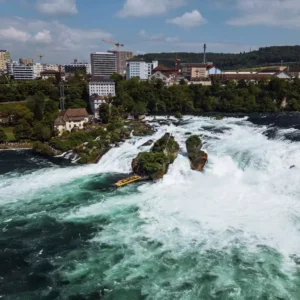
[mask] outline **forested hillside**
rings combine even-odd
[[[249,68],[258,66],[279,65],[283,60],[283,64],[294,65],[300,65],[300,46],[277,46],[260,48],[259,50],[245,53],[234,54],[232,53],[207,53],[207,61],[215,63],[219,67],[223,69]],[[183,63],[190,62],[203,62],[203,53],[194,53],[180,52],[176,53],[150,53],[143,55],[138,55],[148,60],[158,60],[160,64],[163,64],[170,67],[174,66],[174,61],[177,55]]]

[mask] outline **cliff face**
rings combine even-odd
[[[150,152],[141,152],[132,162],[132,168],[134,173],[138,175],[148,177],[153,180],[162,178],[166,173],[170,164],[174,162],[178,155],[179,151],[179,146],[174,137],[169,134],[165,134],[162,138],[155,142]]]
[[[208,158],[208,154],[201,150],[202,146],[202,144],[201,139],[197,136],[194,135],[189,137],[186,142],[186,144],[189,160],[190,158],[191,169],[194,170],[199,171],[203,171],[204,167],[207,162]]]

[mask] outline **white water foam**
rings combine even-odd
[[[269,140],[261,133],[267,128],[263,127],[257,127],[247,122],[245,118],[240,120],[230,118],[219,121],[215,121],[208,118],[191,118],[188,124],[177,127],[172,125],[167,128],[180,143],[182,152],[170,168],[168,173],[161,181],[142,185],[139,189],[139,194],[127,196],[122,198],[111,198],[106,202],[81,209],[71,217],[84,217],[108,213],[134,203],[139,207],[140,218],[145,222],[138,234],[160,241],[169,249],[174,249],[177,244],[179,249],[200,240],[204,248],[226,248],[232,244],[247,245],[248,249],[255,251],[257,245],[261,244],[271,246],[287,256],[295,253],[300,254],[300,239],[299,230],[300,204],[299,169],[288,169],[292,165],[300,166],[300,151],[299,144],[280,140]],[[204,134],[208,137],[203,149],[208,152],[209,162],[204,173],[200,173],[190,170],[184,143],[187,137],[185,132],[192,132],[196,134]],[[115,155],[123,156],[123,161],[113,161],[111,170],[126,169],[131,159],[128,154],[134,152],[132,144],[125,147],[132,147],[131,151],[114,150],[121,152]],[[220,130],[215,133],[213,129],[208,133],[201,128],[205,126],[211,126]],[[101,234],[100,239],[109,239],[105,232]],[[109,170],[108,162],[104,162]],[[209,139],[215,136],[219,139]],[[134,233],[126,232],[129,236]]]
[[[112,149],[103,156],[99,163],[85,166],[77,166],[65,168],[53,167],[35,171],[30,174],[26,174],[20,177],[20,174],[7,176],[2,176],[0,183],[0,190],[1,194],[0,205],[20,200],[21,199],[28,199],[35,193],[43,193],[44,191],[53,187],[69,183],[77,179],[90,175],[108,173],[116,173],[125,174],[131,172],[131,164],[132,158],[136,156],[141,150],[138,148],[151,138],[155,140],[162,136],[165,130],[164,128],[160,128],[152,137],[134,138],[131,140],[127,140],[121,147]],[[143,151],[149,150],[151,147],[143,147]]]

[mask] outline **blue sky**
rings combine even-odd
[[[203,44],[207,43],[208,51],[215,52],[233,52],[248,51],[262,46],[279,45],[293,45],[298,43],[300,28],[300,0],[294,0],[0,0],[0,48],[10,50],[15,61],[20,57],[32,57],[32,53],[41,53],[45,55],[44,61],[51,63],[69,63],[75,58],[81,60],[88,61],[90,52],[114,49],[111,45],[103,43],[102,39],[114,40],[125,44],[124,50],[131,50],[136,53],[184,51],[191,52],[202,52]]]

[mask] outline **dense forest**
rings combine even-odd
[[[265,47],[255,51],[239,53],[240,54],[228,53],[207,53],[207,61],[212,62],[222,69],[229,69],[250,68],[259,66],[280,65],[282,60],[284,65],[290,65],[292,66],[300,64],[300,46],[274,46],[270,47]],[[203,53],[171,52],[173,53],[151,53],[137,56],[143,58],[147,61],[158,60],[159,63],[170,67],[174,67],[174,61],[176,57],[180,58],[182,63],[198,63],[203,62]]]
[[[188,85],[182,79],[181,84],[168,87],[164,85],[161,80],[151,81],[139,81],[136,77],[129,80],[121,80],[117,82],[117,95],[113,103],[122,112],[137,114],[148,113],[152,114],[161,113],[197,113],[217,111],[218,112],[276,112],[283,109],[291,111],[300,111],[300,78],[290,81],[274,78],[270,82],[263,81],[256,83],[248,83],[243,80],[237,82],[229,81],[223,86],[218,80],[214,81],[212,86],[192,85]],[[287,102],[286,106],[282,108],[283,99]]]
[[[60,94],[59,91],[59,87],[55,79],[51,78],[44,80],[21,81],[7,80],[4,76],[0,76],[0,102],[8,102],[25,101],[29,99],[37,93],[41,93],[45,96],[46,100],[48,99],[56,101],[59,101]],[[66,108],[78,108],[87,107],[88,95],[87,79],[85,73],[81,72],[77,72],[74,77],[71,78],[65,86]]]

